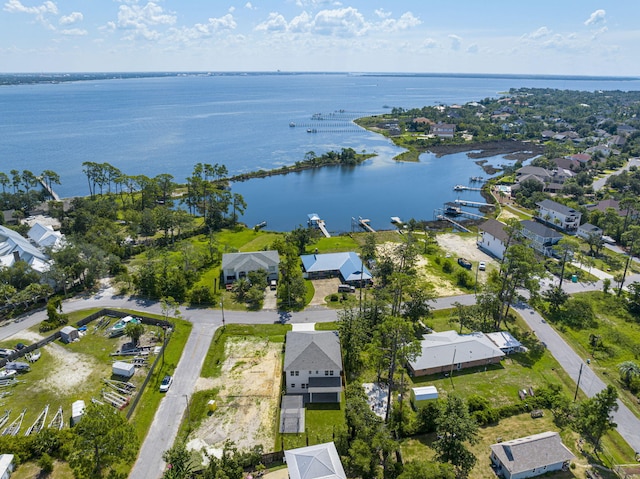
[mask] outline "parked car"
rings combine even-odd
[[[172,384],[173,380],[172,376],[168,375],[166,375],[163,379],[159,388],[160,392],[167,392]]]
[[[356,288],[353,286],[346,284],[340,284],[338,287],[338,292],[344,292],[351,293],[355,293]]]
[[[277,289],[277,281],[275,280],[271,280],[270,283],[270,290],[274,291],[275,290]]]
[[[481,271],[485,271],[486,269],[486,263],[482,261],[480,263],[479,261],[478,269]]]

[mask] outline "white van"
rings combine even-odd
[[[338,292],[344,292],[351,293],[355,293],[355,287],[347,284],[340,284],[338,287]]]

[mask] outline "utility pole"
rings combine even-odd
[[[576,401],[579,389],[580,382],[581,378],[582,371],[584,363],[581,363],[576,388],[574,396],[574,402]]]

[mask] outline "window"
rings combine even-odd
[[[301,384],[301,388],[304,389],[306,389],[307,385],[305,384]]]
[[[328,376],[329,375],[329,371],[327,370],[324,371],[325,376]]]
[[[330,376],[333,376],[334,375],[334,371],[332,369],[329,373]]]
[[[294,371],[290,371],[290,376],[294,376]]]
[[[309,375],[313,374],[312,373],[312,371],[309,371]]]
[[[299,376],[299,371],[295,371],[295,376]]]
[[[293,382],[291,385],[291,388],[295,388],[295,384]]]

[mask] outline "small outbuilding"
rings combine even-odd
[[[71,326],[66,326],[60,330],[60,338],[62,342],[68,344],[74,341],[79,339],[79,333],[77,329]]]
[[[411,389],[411,403],[415,409],[419,409],[424,406],[429,402],[437,400],[439,396],[437,388],[434,386],[425,386],[421,387],[415,387]]]
[[[72,403],[71,426],[73,426],[78,423],[81,419],[84,413],[85,409],[85,402],[82,400],[78,400]]]
[[[126,378],[130,378],[134,375],[135,371],[135,366],[133,363],[129,363],[122,361],[117,361],[113,363],[112,370],[112,374],[116,376],[121,376]]]

